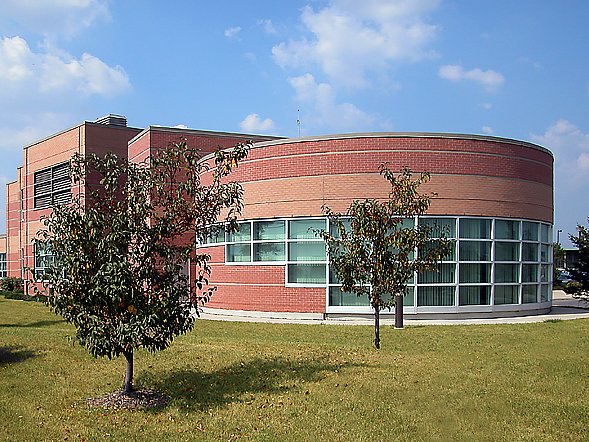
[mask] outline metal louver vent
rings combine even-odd
[[[93,122],[96,123],[111,126],[115,126],[126,127],[127,125],[127,120],[125,116],[109,114],[109,115],[97,119]]]

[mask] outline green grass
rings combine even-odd
[[[531,324],[464,326],[417,326],[395,331],[391,326],[381,328],[382,350],[373,350],[371,326],[255,324],[199,320],[190,334],[178,338],[168,350],[154,354],[138,351],[135,360],[136,387],[164,391],[171,400],[166,408],[146,410],[116,410],[87,407],[86,398],[102,396],[122,387],[125,359],[94,359],[82,348],[65,339],[75,331],[41,304],[0,299],[0,361],[0,441],[228,441],[241,439],[251,441],[589,441],[589,342],[589,319]]]

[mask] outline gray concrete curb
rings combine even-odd
[[[561,291],[555,291],[551,310],[548,314],[491,318],[455,319],[428,319],[424,320],[405,318],[403,324],[407,326],[428,325],[471,325],[494,324],[536,323],[554,320],[568,320],[589,318],[589,306],[587,302],[575,299]],[[287,324],[346,325],[373,325],[373,320],[365,318],[327,319],[306,319],[302,318],[292,319],[270,317],[230,315],[213,313],[209,310],[200,315],[201,319],[208,320]],[[381,325],[394,325],[394,318],[381,318]]]

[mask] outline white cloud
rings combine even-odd
[[[518,62],[531,65],[532,66],[536,69],[542,69],[542,67],[541,63],[534,61],[528,57],[520,57],[518,60]]]
[[[2,0],[2,14],[3,18],[11,20],[31,31],[47,36],[65,35],[69,37],[88,27],[97,19],[109,20],[111,16],[108,7],[108,0]]]
[[[241,30],[241,27],[237,26],[238,27],[233,27],[226,30],[225,31],[225,36],[229,38],[238,38],[237,35]]]
[[[589,153],[589,134],[582,133],[578,126],[571,123],[564,119],[560,119],[554,124],[550,126],[544,135],[538,135],[532,134],[530,135],[533,141],[546,147],[552,150],[555,156],[556,168],[565,168],[572,172],[575,164],[583,154]],[[589,175],[584,180],[589,181]]]
[[[555,160],[554,174],[555,188],[555,229],[562,229],[566,233],[574,233],[576,224],[586,224],[589,213],[589,203],[586,194],[589,183],[589,133],[583,133],[580,128],[564,119],[560,119],[555,124],[551,125],[543,135],[530,134],[532,141],[549,149],[553,152]]]
[[[435,39],[440,28],[424,22],[422,15],[436,9],[441,0],[365,0],[361,2],[353,0],[331,0],[328,6],[316,12],[309,6],[304,7],[301,18],[309,34],[309,38],[304,36],[299,39],[281,43],[273,47],[272,51],[275,62],[282,67],[308,67],[317,65],[338,84],[362,88],[369,85],[368,72],[375,73],[385,77],[392,63],[401,60],[414,61],[438,56],[435,52],[427,49],[427,45]]]
[[[365,130],[372,127],[377,117],[368,114],[359,109],[351,103],[336,103],[336,92],[329,83],[317,83],[313,75],[308,73],[302,76],[287,79],[296,92],[295,100],[310,106],[310,110],[306,116],[306,120],[313,126],[326,126],[333,130],[346,132],[350,132],[360,130]]]
[[[0,151],[11,151],[15,153],[21,151],[22,147],[44,137],[65,127],[69,124],[70,119],[67,115],[36,110],[25,110],[21,112],[16,112],[13,110],[2,110],[0,113],[0,119],[2,123],[0,126]]]
[[[239,123],[241,130],[248,133],[256,133],[273,134],[276,130],[276,126],[272,119],[268,118],[262,121],[258,114],[254,113],[250,113],[243,121]]]
[[[471,80],[484,86],[486,90],[490,92],[494,91],[504,83],[505,79],[502,74],[492,70],[483,71],[479,68],[471,69],[473,70],[465,71],[460,65],[445,65],[440,68],[438,73],[441,78],[455,82],[459,82],[463,80]]]
[[[110,67],[98,58],[86,53],[78,60],[60,51],[53,53],[35,53],[31,51],[25,40],[19,37],[10,38],[6,37],[0,41],[0,79],[5,84],[0,93],[0,100],[7,95],[13,95],[19,92],[27,93],[56,94],[70,93],[84,97],[95,94],[107,97],[113,97],[129,91],[131,87],[127,73],[121,66]]]
[[[482,129],[483,132],[490,135],[494,133],[493,129],[491,127],[487,126],[483,126]]]
[[[492,105],[491,103],[481,103],[477,106],[483,107],[485,109],[489,109],[493,106]]]
[[[258,20],[257,24],[263,26],[266,33],[270,34],[275,35],[278,33],[276,27],[272,21],[268,19],[264,20]]]

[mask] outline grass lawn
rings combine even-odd
[[[310,441],[589,441],[589,320],[583,320],[507,325],[451,326],[417,326],[395,331],[391,326],[381,328],[382,350],[372,348],[372,327],[365,326],[256,324],[198,320],[191,333],[177,338],[170,349],[153,355],[139,350],[135,358],[135,387],[163,391],[171,398],[168,407],[148,410],[117,410],[87,407],[85,399],[104,395],[122,387],[125,359],[94,359],[82,348],[65,339],[75,331],[41,304],[0,298],[0,441],[189,441],[193,440]]]

